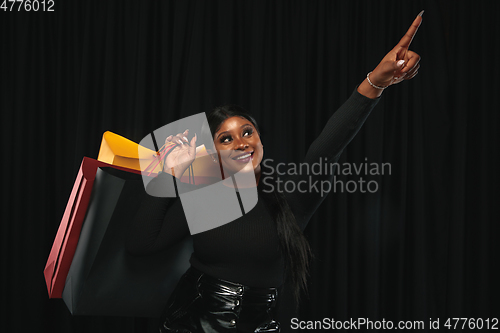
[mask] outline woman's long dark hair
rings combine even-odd
[[[281,251],[285,261],[285,275],[291,286],[296,306],[298,307],[301,291],[307,291],[307,281],[309,261],[311,256],[311,249],[307,240],[298,225],[294,215],[282,193],[278,191],[272,191],[269,206],[271,209],[277,228]],[[256,129],[260,137],[260,131],[255,119],[242,108],[236,105],[226,105],[215,108],[207,117],[209,127],[212,135],[216,133],[224,121],[229,118],[235,116],[242,117],[251,122]]]

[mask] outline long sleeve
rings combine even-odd
[[[329,119],[321,133],[310,146],[303,163],[309,166],[309,172],[288,176],[285,181],[292,181],[298,188],[294,191],[284,191],[284,194],[302,230],[304,230],[310,218],[325,198],[326,194],[321,190],[328,189],[327,181],[331,186],[334,174],[328,169],[316,173],[312,167],[314,163],[320,163],[324,166],[337,162],[344,149],[358,132],[374,107],[378,103],[379,99],[371,99],[361,95],[356,88],[350,97]]]
[[[189,235],[189,230],[180,199],[172,192],[168,198],[146,195],[143,200],[136,215],[133,220],[127,235],[126,246],[129,253],[140,255],[152,253],[159,251],[173,245],[185,237]],[[148,184],[148,193],[161,192],[165,192],[165,189],[170,187],[164,185],[167,183],[172,184],[172,176],[163,172]]]

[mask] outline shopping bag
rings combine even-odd
[[[140,166],[139,155],[151,162],[156,156],[155,151],[144,147],[124,137],[109,131],[106,131],[103,135],[97,160],[113,165],[125,167],[136,170],[140,170]],[[155,173],[159,171],[158,167]]]
[[[138,209],[143,197],[146,195],[140,175],[107,167],[97,169],[90,199],[78,242],[66,280],[62,298],[73,315],[96,315],[146,317],[159,317],[171,293],[181,276],[189,268],[189,259],[192,252],[192,237],[187,237],[172,247],[154,254],[143,256],[132,255],[127,252],[125,246],[126,235],[133,217]],[[182,207],[179,203],[171,208],[180,210],[176,216],[182,215]]]
[[[63,216],[46,264],[44,274],[49,296],[51,298],[61,298],[67,274],[69,270],[78,241],[80,231],[86,212],[96,172],[99,166],[105,167],[110,165],[90,158],[84,157],[79,170]],[[133,172],[138,171],[117,166],[116,168]]]
[[[149,176],[154,177],[161,171],[170,172],[167,170],[163,170],[163,161],[158,161],[159,155],[152,144],[151,149],[136,143],[124,137],[107,130],[103,135],[97,160],[113,165],[124,167],[140,171],[147,172]],[[220,169],[217,164],[214,164],[206,149],[205,144],[200,144],[196,150],[196,159],[192,165],[192,176],[191,180],[188,169],[181,178],[181,181],[186,183],[193,182],[196,184],[205,184],[213,182],[213,178],[220,178]],[[155,139],[162,140],[156,143],[156,149],[161,150],[165,138],[159,136]]]

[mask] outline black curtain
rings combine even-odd
[[[445,321],[449,317],[498,318],[498,276],[493,275],[498,262],[498,175],[495,162],[499,151],[497,98],[500,91],[498,1],[289,1],[54,1],[53,12],[15,10],[0,9],[1,45],[1,114],[3,154],[2,162],[1,259],[1,287],[2,303],[0,329],[4,332],[156,332],[156,320],[107,317],[72,317],[61,300],[49,300],[42,273],[83,155],[96,158],[103,132],[109,130],[137,142],[153,130],[175,120],[227,103],[237,103],[254,114],[262,127],[265,157],[284,162],[299,161],[328,118],[348,97],[365,76],[401,38],[417,14],[425,8],[424,20],[410,48],[421,55],[421,70],[413,80],[388,88],[364,126],[342,155],[340,163],[390,163],[390,172],[376,175],[337,175],[337,181],[373,181],[378,187],[374,193],[338,189],[329,195],[305,230],[314,252],[308,291],[297,314],[284,302],[280,315],[284,332],[290,331],[290,317],[306,320],[365,318],[376,320],[423,320],[427,331],[429,318]]]

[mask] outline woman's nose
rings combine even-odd
[[[249,147],[249,144],[245,141],[241,139],[238,139],[240,140],[236,142],[236,149],[245,149]]]

